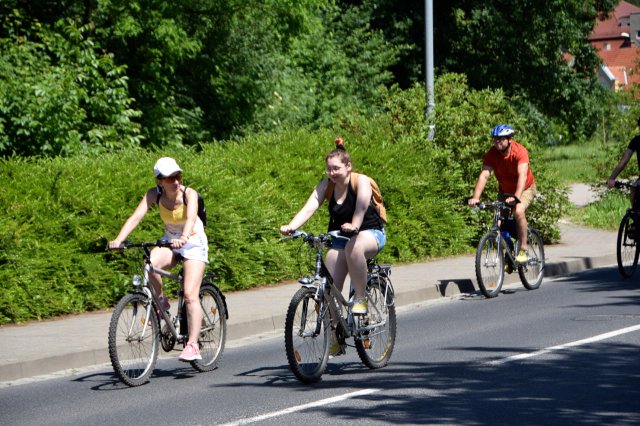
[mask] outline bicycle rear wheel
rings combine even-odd
[[[504,278],[504,245],[500,250],[498,244],[497,235],[493,233],[488,233],[482,237],[477,249],[475,262],[476,276],[481,292],[488,298],[496,297],[499,293],[503,284]]]
[[[534,229],[528,229],[528,261],[522,265],[518,265],[518,270],[521,281],[524,287],[528,290],[534,290],[540,287],[544,274],[545,258],[543,241],[538,232]]]
[[[222,357],[226,340],[226,310],[224,304],[217,288],[210,284],[203,284],[200,289],[199,296],[203,314],[202,325],[198,342],[202,359],[191,361],[191,365],[198,371],[203,372],[214,370],[217,366]]]
[[[159,324],[157,315],[154,310],[150,299],[141,293],[135,293],[124,296],[116,306],[111,318],[109,329],[108,340],[109,353],[112,365],[116,374],[121,381],[130,386],[138,386],[148,382],[156,363],[159,349]]]
[[[634,216],[632,212],[627,212],[623,218],[620,224],[617,240],[617,258],[618,268],[621,275],[626,278],[631,277],[634,273],[637,267],[639,254],[638,241],[638,227],[640,224],[634,220]]]
[[[285,349],[289,365],[296,378],[305,383],[311,383],[319,381],[327,365],[329,354],[329,343],[330,321],[328,311],[323,303],[318,302],[314,299],[315,289],[303,287],[296,292],[289,305],[285,322]]]
[[[389,277],[373,277],[367,284],[368,313],[360,322],[360,327],[375,326],[355,338],[355,345],[361,361],[368,367],[372,369],[380,368],[387,365],[394,349],[396,334],[396,314],[393,290]]]

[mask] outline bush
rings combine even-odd
[[[472,252],[484,228],[465,202],[471,194],[489,138],[489,130],[496,121],[506,121],[526,130],[526,123],[510,109],[508,101],[501,92],[469,92],[461,76],[444,76],[439,80],[437,96],[436,139],[428,140],[424,111],[424,89],[382,91],[386,112],[370,117],[357,116],[331,130],[284,129],[274,134],[258,134],[239,140],[210,143],[193,149],[185,148],[159,152],[128,149],[117,155],[26,160],[15,157],[0,161],[0,202],[7,210],[0,220],[0,273],[3,286],[0,295],[0,324],[109,307],[129,289],[131,272],[140,266],[137,257],[104,251],[107,241],[114,238],[147,189],[156,184],[151,169],[159,156],[173,156],[184,170],[184,183],[201,192],[207,205],[211,268],[222,274],[219,283],[224,291],[239,290],[293,278],[310,269],[312,261],[294,244],[278,244],[279,226],[289,222],[324,175],[324,157],[338,134],[344,137],[356,170],[374,178],[380,185],[389,217],[388,244],[379,257],[386,263],[408,262]],[[557,236],[557,220],[567,199],[535,157],[536,145],[522,130],[522,141],[532,149],[532,162],[543,197],[532,206],[531,220],[549,239]],[[150,212],[129,239],[137,241],[157,239],[162,233],[156,210]],[[303,229],[313,233],[325,231],[328,220],[324,205]]]

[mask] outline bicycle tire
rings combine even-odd
[[[493,298],[498,296],[504,281],[504,248],[498,251],[498,236],[493,233],[488,233],[483,236],[477,248],[475,263],[476,275],[479,287],[484,296],[488,298]]]
[[[394,349],[396,337],[396,314],[392,284],[388,277],[373,277],[367,284],[368,313],[360,322],[361,326],[368,326],[376,324],[381,324],[380,326],[372,329],[355,338],[355,344],[357,352],[362,362],[371,369],[381,368],[387,365]]]
[[[290,369],[299,380],[304,383],[313,383],[319,381],[326,368],[329,356],[329,342],[330,320],[328,312],[323,302],[319,302],[314,299],[315,289],[303,287],[295,293],[289,305],[285,321],[285,350]],[[320,327],[319,333],[315,333],[318,323]]]
[[[226,341],[227,330],[226,317],[226,312],[224,304],[217,288],[210,284],[203,284],[200,289],[199,294],[200,303],[203,313],[202,325],[198,342],[200,353],[203,359],[191,361],[191,365],[197,370],[201,372],[207,372],[216,369],[222,357]]]
[[[115,308],[111,318],[108,337],[108,346],[111,363],[116,374],[122,382],[132,387],[141,385],[148,382],[155,367],[159,350],[159,324],[157,315],[151,301],[146,295],[139,293],[134,293],[125,296],[119,301]]]
[[[634,273],[637,267],[639,254],[638,241],[638,235],[637,228],[640,224],[635,221],[632,212],[627,212],[621,221],[617,239],[617,261],[620,274],[625,278],[631,277]],[[635,235],[630,236],[632,230],[630,227],[635,224]]]
[[[545,259],[543,240],[536,229],[528,229],[528,254],[529,258],[525,265],[518,265],[518,272],[523,286],[528,290],[534,290],[539,288],[543,280],[544,275]]]

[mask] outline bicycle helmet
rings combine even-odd
[[[493,129],[491,133],[491,136],[495,138],[497,137],[512,136],[515,134],[515,131],[511,126],[503,124],[497,124]]]

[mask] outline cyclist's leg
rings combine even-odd
[[[524,190],[520,198],[520,203],[516,204],[514,208],[514,218],[516,222],[516,226],[518,235],[518,239],[520,242],[520,249],[526,251],[528,247],[527,244],[527,233],[528,225],[526,217],[526,210],[533,200],[537,193],[535,184]]]
[[[344,282],[348,271],[347,266],[347,262],[344,249],[336,249],[332,248],[327,251],[325,258],[325,265],[329,273],[333,279],[333,283],[338,290],[342,291]]]
[[[200,333],[202,318],[202,313],[199,298],[199,292],[206,265],[206,263],[199,260],[184,259],[183,280],[184,299],[187,310],[189,334],[189,339],[188,343],[193,343],[197,346],[198,338]]]
[[[346,257],[350,279],[355,291],[355,298],[360,299],[364,297],[367,277],[367,259],[375,256],[378,252],[378,242],[373,233],[365,230],[349,240],[344,250]]]
[[[151,263],[155,268],[166,269],[175,266],[176,260],[171,249],[164,247],[156,247],[151,250],[150,257]],[[152,271],[149,276],[150,281],[159,297],[163,297],[163,287],[162,276]]]

